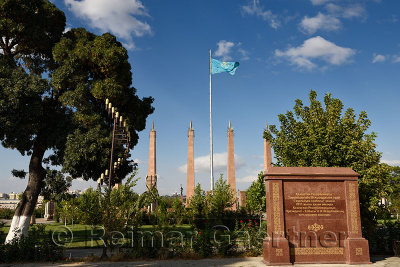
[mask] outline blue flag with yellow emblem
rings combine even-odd
[[[227,72],[232,75],[234,75],[237,68],[238,68],[239,64],[239,62],[222,62],[218,60],[214,59],[212,59],[212,63],[211,74],[215,74],[223,72]]]

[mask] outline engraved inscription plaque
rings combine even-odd
[[[267,227],[268,237],[264,239],[263,247],[264,255],[264,262],[268,265],[279,265],[291,263],[346,263],[355,264],[370,263],[368,243],[361,235],[361,229],[358,192],[358,174],[349,168],[305,167],[271,167],[266,170],[265,177],[267,208]]]

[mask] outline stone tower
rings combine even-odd
[[[232,189],[234,193],[235,197],[236,195],[236,189],[235,170],[235,166],[234,151],[234,147],[233,130],[231,126],[231,121],[229,121],[228,136],[228,144],[227,173],[227,180],[228,184]]]
[[[192,126],[192,122],[190,122],[190,127],[188,131],[188,150],[187,171],[187,188],[186,199],[186,203],[189,203],[190,198],[194,193],[195,184],[194,169],[194,144],[193,140],[194,136],[194,131]]]
[[[146,185],[148,189],[148,190],[153,186],[157,186],[156,162],[156,132],[154,128],[154,122],[153,122],[151,131],[150,132],[149,154],[148,171],[148,173],[146,179]]]
[[[264,140],[264,173],[266,173],[266,170],[271,167],[272,167],[272,161],[271,150],[271,146],[269,142],[265,139]],[[268,126],[266,122],[266,131],[268,131]]]

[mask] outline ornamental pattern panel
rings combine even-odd
[[[352,233],[354,234],[358,234],[358,224],[357,217],[358,219],[357,212],[357,207],[356,194],[355,185],[356,184],[352,183],[350,184],[349,185],[349,189],[350,207],[350,213],[351,225]]]
[[[276,251],[276,256],[283,256],[283,249],[276,248],[278,249],[274,250]]]
[[[277,234],[281,233],[282,229],[281,227],[280,206],[280,200],[279,183],[274,183],[272,184],[273,206],[273,214],[274,228],[274,232]]]
[[[334,247],[326,248],[320,247],[318,248],[291,248],[290,250],[290,254],[295,255],[343,255],[344,253],[344,248],[340,247]]]

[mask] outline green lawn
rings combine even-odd
[[[103,231],[101,227],[96,227],[94,228],[88,225],[75,224],[73,225],[68,224],[66,228],[63,223],[54,223],[46,225],[46,232],[54,232],[52,234],[54,242],[61,244],[65,243],[65,248],[92,247],[99,247],[103,246],[103,242],[101,238],[103,234]],[[177,226],[172,226],[167,230],[174,231],[178,231],[184,234],[188,231],[192,230],[192,225],[175,225]],[[0,242],[3,243],[7,234],[9,230],[9,226],[0,227]],[[149,231],[151,232],[156,230],[153,225],[144,225],[139,228],[139,231]],[[125,242],[128,243],[131,235],[129,236],[125,236]],[[73,237],[71,240],[71,235]]]

